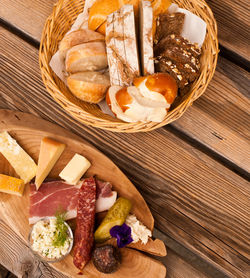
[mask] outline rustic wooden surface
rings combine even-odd
[[[47,94],[41,81],[38,63],[38,44],[45,18],[50,14],[54,1],[13,1],[1,0],[0,16],[4,22],[4,27],[0,31],[0,108],[29,112],[56,123],[81,136],[107,155],[124,171],[146,199],[155,218],[156,226],[161,232],[166,245],[172,249],[164,262],[167,266],[167,277],[246,277],[250,274],[249,263],[250,220],[249,213],[249,185],[247,181],[250,164],[247,151],[249,147],[249,72],[238,63],[234,63],[240,57],[245,60],[249,58],[246,8],[249,1],[209,1],[218,21],[220,44],[223,48],[215,76],[204,95],[194,103],[181,119],[168,126],[146,134],[115,134],[81,125],[65,113]],[[13,271],[14,267],[0,255],[0,262]],[[16,259],[19,254],[12,249],[12,254]],[[228,57],[228,53],[238,54]],[[21,275],[17,268],[15,274]],[[228,51],[224,56],[224,48]]]
[[[59,174],[76,152],[86,157],[91,162],[91,166],[86,173],[86,177],[95,175],[102,180],[109,180],[113,186],[113,190],[117,191],[118,195],[130,199],[133,205],[131,212],[151,230],[153,231],[154,223],[150,210],[140,194],[133,185],[114,163],[88,143],[60,127],[29,114],[6,110],[0,110],[0,130],[7,130],[37,163],[42,138],[49,137],[66,145],[65,149],[59,160],[55,165],[50,173],[49,177],[57,179]],[[28,223],[29,212],[27,206],[29,202],[29,187],[26,186],[23,196],[20,199],[15,196],[6,194],[1,194],[0,212],[3,219],[10,227],[14,231],[25,240],[27,239],[30,231],[30,227]],[[129,248],[122,248],[122,253],[123,263],[117,272],[111,276],[117,278],[127,277],[129,274],[135,277],[144,278],[147,274],[151,277],[165,278],[166,272],[166,268],[158,261]],[[68,256],[66,259],[53,265],[57,270],[71,277],[78,277],[78,271],[74,265],[72,256]],[[91,261],[90,263],[85,266],[83,273],[97,278],[104,277],[96,269]],[[7,175],[13,176],[13,169],[7,160],[2,158],[0,161],[0,172]],[[137,245],[136,249],[141,247]]]

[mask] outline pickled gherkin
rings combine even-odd
[[[95,241],[100,242],[102,242],[107,240],[111,238],[110,231],[111,228],[117,225],[122,225],[125,221],[130,211],[132,206],[131,202],[127,199],[121,197],[119,198],[118,198],[114,205],[110,208],[105,217],[98,228],[97,229],[94,235],[95,237]]]

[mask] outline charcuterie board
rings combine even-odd
[[[111,160],[89,144],[70,132],[49,122],[28,114],[4,110],[0,110],[0,131],[8,131],[9,134],[14,137],[33,159],[37,162],[38,158],[41,139],[46,136],[62,142],[66,144],[66,148],[62,156],[53,169],[50,174],[50,178],[56,178],[61,170],[75,153],[81,154],[88,158],[92,165],[85,176],[97,175],[101,179],[110,181],[118,194],[131,200],[133,205],[132,211],[137,217],[141,221],[152,231],[154,226],[154,221],[150,211],[142,196],[128,179]],[[0,192],[0,212],[2,217],[10,227],[26,241],[31,228],[28,222],[29,210],[29,187],[27,184],[22,198]],[[122,264],[118,271],[112,274],[108,274],[109,277],[165,277],[166,273],[166,267],[159,262],[131,248],[121,248]],[[55,269],[71,277],[79,277],[77,268],[73,264],[72,256],[70,254],[62,261],[52,264]],[[82,277],[106,277],[107,275],[102,273],[98,272],[90,261],[84,269]],[[15,172],[7,160],[0,154],[0,173],[16,176]],[[153,253],[163,255],[164,249],[159,241],[151,242]],[[159,249],[157,252],[157,245]]]

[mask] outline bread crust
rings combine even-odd
[[[84,43],[101,41],[105,41],[105,37],[101,34],[88,29],[82,29],[78,30],[71,32],[65,36],[62,40],[59,45],[59,50],[61,57],[65,58],[67,51],[74,46],[79,45]]]
[[[73,74],[67,78],[67,83],[69,88],[74,95],[78,98],[84,101],[91,103],[97,103],[101,101],[105,96],[106,92],[110,85],[109,77],[107,74],[103,74],[99,72],[82,72],[74,74]]]
[[[96,30],[100,27],[102,27],[97,31],[105,35],[106,23],[107,16],[112,13],[120,9],[123,5],[130,4],[134,6],[136,18],[138,17],[138,9],[140,0],[97,0],[90,9],[89,14],[89,19],[88,24],[89,28],[95,31]]]
[[[72,73],[84,71],[95,71],[103,69],[107,67],[108,63],[107,64],[107,59],[105,43],[103,42],[91,42],[83,44],[77,45],[73,47],[67,51],[65,65],[66,63],[66,71],[70,73]]]

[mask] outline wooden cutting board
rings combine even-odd
[[[76,153],[83,155],[90,161],[92,165],[85,176],[97,175],[102,180],[110,181],[113,185],[113,189],[117,191],[119,195],[127,198],[132,201],[133,205],[132,213],[150,229],[153,230],[154,225],[154,221],[150,211],[142,196],[128,179],[111,160],[89,144],[77,136],[66,130],[58,126],[29,114],[5,110],[0,110],[0,132],[7,130],[37,163],[38,159],[41,139],[46,136],[59,141],[65,143],[67,147],[59,160],[50,173],[50,178],[57,178],[60,172],[73,156]],[[166,276],[166,267],[158,261],[151,258],[133,249],[127,248],[121,248],[122,264],[118,271],[109,275],[98,272],[90,261],[84,269],[83,276],[78,275],[79,272],[73,264],[72,255],[60,262],[51,265],[57,270],[71,277],[92,277],[90,278],[115,277],[120,278],[127,277],[142,277],[162,278]],[[27,184],[25,190],[23,197],[0,193],[0,211],[2,219],[18,234],[27,242],[28,235],[31,228],[28,223],[29,197],[29,187]],[[0,153],[0,173],[16,176],[15,172],[6,159]],[[159,246],[159,254],[164,254],[164,248],[161,243]]]

